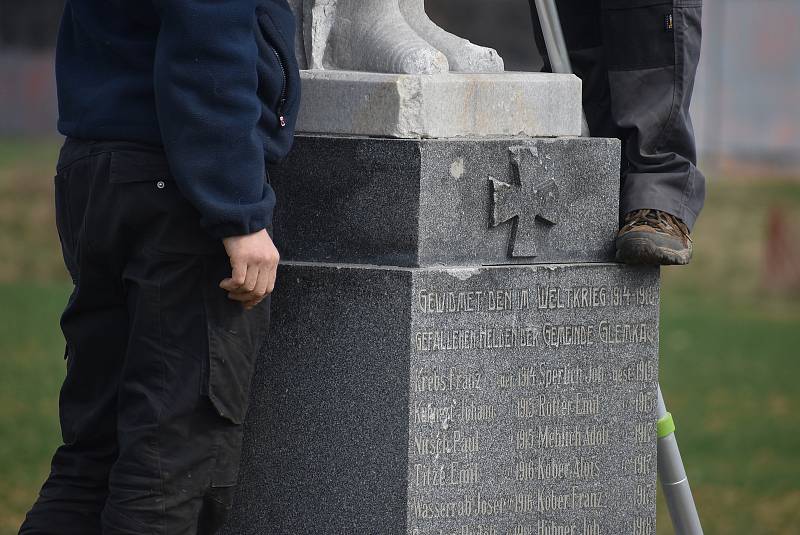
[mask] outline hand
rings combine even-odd
[[[232,271],[231,277],[221,281],[219,286],[228,292],[228,298],[241,302],[244,308],[249,310],[263,300],[265,296],[271,293],[275,287],[277,265],[279,261],[279,254],[266,230],[262,230],[252,234],[224,238],[223,243],[230,260]]]

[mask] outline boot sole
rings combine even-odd
[[[665,243],[657,243],[667,241],[652,233],[629,233],[617,238],[617,244],[616,261],[631,265],[685,265],[690,262],[692,255],[692,247],[682,248],[676,248]]]

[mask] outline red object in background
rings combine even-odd
[[[0,137],[23,136],[37,137],[42,136],[57,136],[56,124],[57,114],[56,85],[53,73],[54,59],[52,51],[33,51],[20,49],[4,50],[0,47]]]
[[[789,225],[784,211],[779,206],[772,206],[769,212],[767,226],[767,234],[764,271],[764,284],[767,288],[783,291],[787,290],[800,291],[800,237],[794,235],[795,230]]]

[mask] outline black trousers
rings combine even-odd
[[[174,186],[162,150],[132,143],[67,140],[61,151],[55,180],[57,221],[65,262],[76,286],[60,321],[67,344],[67,374],[59,397],[63,443],[55,453],[50,474],[19,532],[26,535],[159,534],[211,534],[220,526],[230,505],[239,465],[242,429],[255,358],[267,331],[269,299],[247,312],[217,286],[231,271],[222,243],[200,229],[199,215]]]
[[[584,107],[592,136],[620,138],[623,143],[622,185],[620,205],[622,215],[634,210],[648,208],[661,210],[681,218],[691,229],[703,205],[705,197],[705,178],[696,166],[696,149],[689,109],[700,53],[702,0],[556,0],[573,69],[583,82]],[[534,1],[530,0],[538,48],[545,59],[545,71],[550,68]]]

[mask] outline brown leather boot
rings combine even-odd
[[[617,252],[616,260],[627,264],[642,265],[684,265],[689,263],[692,255],[692,243],[687,226],[678,218],[668,213],[652,209],[643,209],[628,213],[625,218],[625,224],[620,230],[616,239]]]

